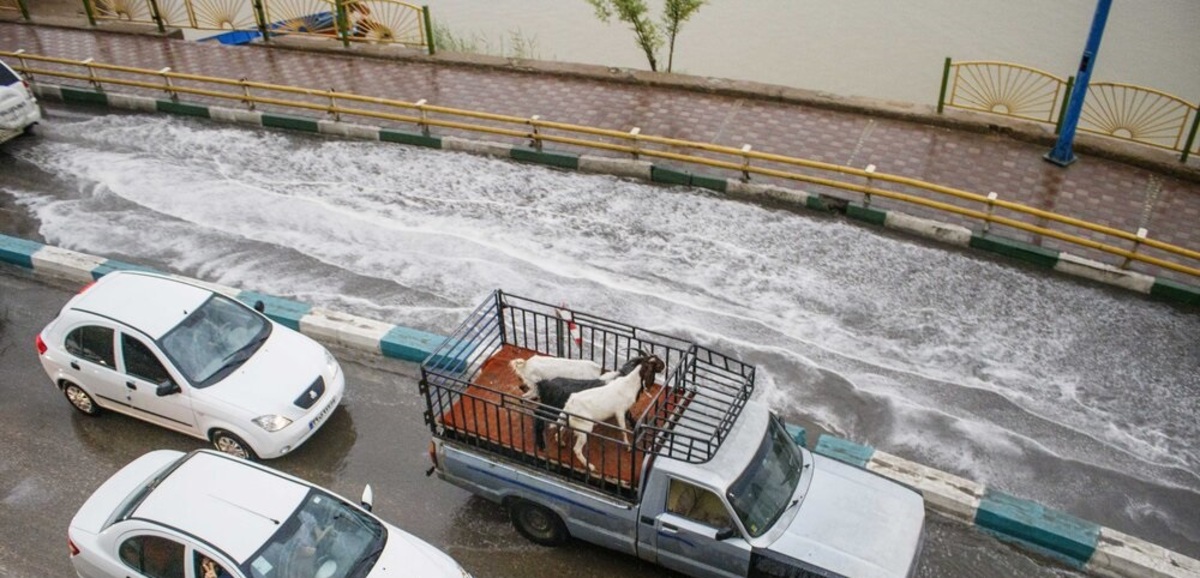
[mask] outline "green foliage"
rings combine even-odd
[[[502,38],[494,45],[489,39],[477,33],[467,36],[458,35],[446,25],[434,22],[434,31],[435,45],[442,51],[484,54],[508,58],[527,59],[536,59],[540,58],[535,37],[527,37],[519,30],[510,31],[507,42]]]
[[[635,40],[646,56],[652,71],[658,71],[657,51],[665,43],[669,46],[667,72],[671,72],[673,67],[673,57],[676,38],[683,25],[708,0],[666,0],[661,18],[662,30],[647,17],[648,8],[643,0],[586,0],[595,10],[597,18],[607,23],[614,17],[630,25],[635,35]]]

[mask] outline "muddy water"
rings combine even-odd
[[[1096,6],[1095,0],[918,1],[856,0],[833,2],[818,0],[712,0],[686,23],[677,42],[674,70],[690,74],[770,83],[833,93],[927,104],[936,103],[944,57],[960,60],[1000,60],[1034,67],[1065,77],[1077,69]],[[585,0],[428,0],[434,20],[486,51],[544,59],[643,69],[650,67],[624,24],[599,22]],[[1113,3],[1092,80],[1137,84],[1174,94],[1190,102],[1200,101],[1200,44],[1200,4],[1192,0],[1128,0]],[[652,14],[658,14],[661,0],[650,0]]]

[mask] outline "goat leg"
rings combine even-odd
[[[594,467],[588,461],[582,451],[582,449],[585,445],[588,437],[587,434],[577,430],[576,435],[576,439],[574,447],[574,453],[578,460],[582,463],[592,472],[596,471]]]

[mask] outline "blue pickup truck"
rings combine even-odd
[[[906,578],[915,573],[923,541],[925,514],[922,496],[912,490],[871,473],[812,453],[794,442],[781,419],[753,398],[755,367],[688,341],[607,319],[496,291],[423,364],[419,389],[427,404],[426,420],[432,432],[431,456],[437,477],[505,507],[517,531],[536,543],[553,546],[574,538],[611,548],[695,577],[788,577]],[[534,440],[535,421],[560,412],[523,398],[519,379],[509,368],[510,360],[538,355],[593,360],[606,369],[619,368],[632,351],[650,352],[664,360],[667,369],[632,407],[631,431],[622,432],[613,424],[598,424],[588,436],[586,459],[598,468],[584,467],[568,447]],[[564,424],[557,437],[572,437]]]

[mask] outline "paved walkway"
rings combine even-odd
[[[1043,161],[1048,146],[1024,142],[1002,135],[965,131],[750,96],[720,94],[677,87],[613,81],[579,75],[538,74],[494,67],[455,65],[428,59],[387,59],[351,54],[198,43],[157,37],[153,27],[144,27],[145,34],[114,33],[112,24],[89,30],[81,15],[69,14],[36,20],[39,25],[0,21],[0,47],[45,55],[155,69],[170,67],[175,71],[341,91],[411,101],[425,99],[432,104],[622,130],[640,126],[642,133],[740,147],[748,142],[761,151],[862,168],[872,163],[881,171],[984,194],[994,190],[1002,198],[1130,232],[1144,226],[1154,239],[1200,251],[1200,180],[1078,153],[1079,161],[1064,169]],[[1116,259],[1008,229],[1000,234],[1112,263]],[[1130,268],[1196,285],[1200,280],[1136,263]],[[933,214],[876,201],[873,206],[927,216]],[[1147,155],[1161,163],[1171,156],[1151,150]],[[1185,168],[1200,176],[1195,159]]]

